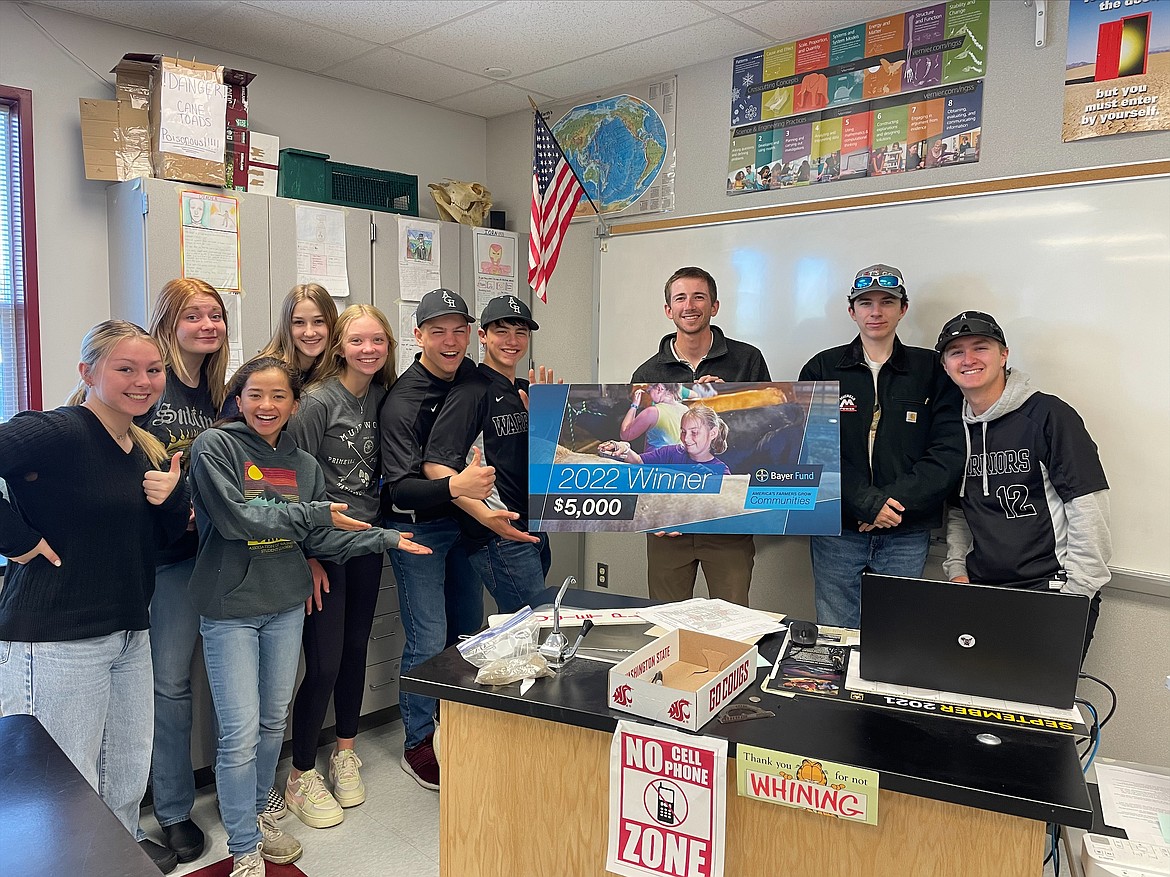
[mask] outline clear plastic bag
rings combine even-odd
[[[475,679],[478,684],[492,685],[504,685],[523,680],[555,676],[554,672],[549,666],[545,657],[534,650],[529,654],[491,661],[481,667]]]
[[[489,663],[524,657],[537,652],[540,623],[530,607],[524,607],[501,624],[483,631],[460,643],[457,648],[461,655],[474,666],[482,668]]]

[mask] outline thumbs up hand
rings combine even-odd
[[[479,446],[472,446],[472,459],[464,470],[450,478],[449,487],[452,498],[466,497],[478,500],[485,500],[492,492],[495,480],[495,467],[483,465],[481,452]]]
[[[171,494],[181,478],[180,463],[182,451],[174,453],[170,461],[169,470],[149,470],[144,474],[143,487],[148,502],[155,505],[162,505]]]

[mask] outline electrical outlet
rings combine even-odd
[[[601,588],[609,588],[608,573],[608,564],[604,563],[597,563],[597,585]]]

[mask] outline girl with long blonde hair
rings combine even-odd
[[[680,420],[680,443],[647,450],[640,454],[634,452],[627,441],[608,441],[600,444],[597,451],[600,455],[613,457],[633,464],[651,464],[676,465],[692,463],[704,466],[726,475],[731,474],[729,467],[715,455],[728,450],[728,426],[712,407],[702,404],[696,404],[689,407]]]
[[[148,609],[155,584],[156,545],[182,533],[189,519],[189,494],[181,479],[177,452],[166,464],[162,444],[133,421],[149,411],[164,391],[165,367],[158,345],[141,326],[113,319],[95,326],[84,338],[79,367],[81,382],[69,405],[50,411],[24,411],[0,426],[0,476],[7,481],[9,498],[0,498],[0,552],[11,560],[0,596],[0,715],[34,714],[126,828],[133,835],[149,773],[153,717]],[[174,855],[148,840],[141,846],[165,870],[175,867]]]
[[[302,639],[306,672],[295,699],[293,714],[293,763],[283,795],[287,805],[305,824],[318,829],[338,824],[344,817],[343,809],[364,803],[366,792],[358,769],[361,763],[354,750],[364,688],[366,655],[382,574],[381,555],[355,555],[344,563],[310,560],[314,575],[314,594],[308,599]],[[380,522],[379,484],[380,406],[395,377],[394,354],[396,343],[388,319],[372,305],[354,304],[337,319],[330,348],[287,431],[300,448],[315,457],[324,474],[327,499],[348,505],[347,515],[370,525]],[[318,740],[330,701],[335,707],[337,741],[326,780],[315,768]]]

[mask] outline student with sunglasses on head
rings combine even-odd
[[[900,270],[878,263],[858,272],[847,297],[849,315],[860,331],[851,343],[817,353],[801,370],[800,381],[838,381],[839,388],[842,500],[842,535],[810,537],[818,624],[858,628],[860,621],[860,578],[863,571],[913,577],[922,576],[931,529],[942,525],[944,502],[961,475],[964,451],[960,413],[961,396],[946,376],[934,351],[905,345],[897,338],[897,326],[908,310],[908,298]]]

